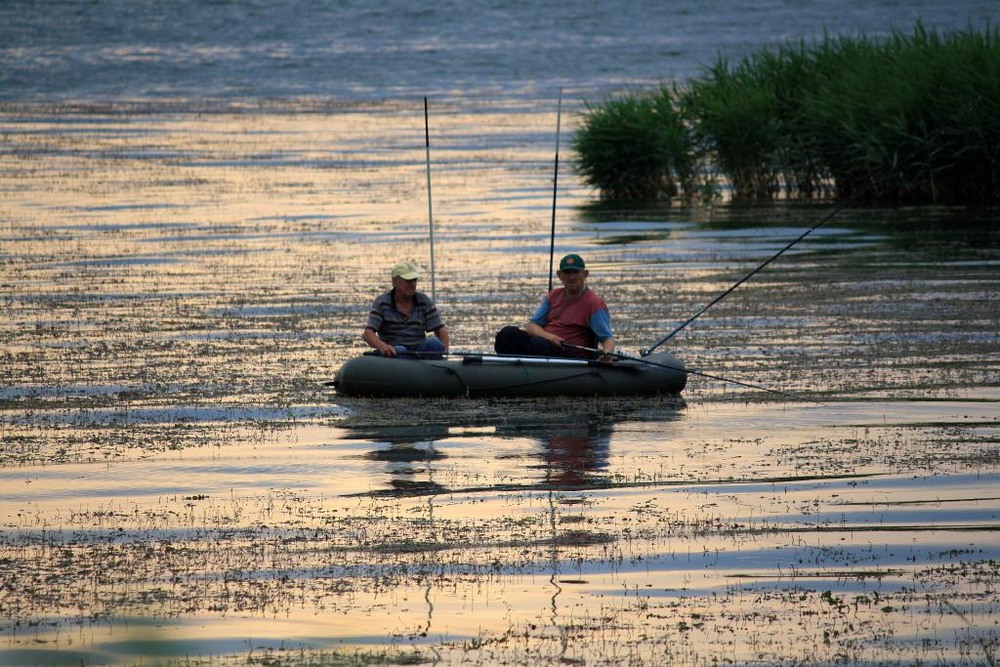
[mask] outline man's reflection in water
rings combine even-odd
[[[549,435],[541,440],[543,448],[542,454],[547,470],[546,480],[548,484],[563,488],[585,488],[603,484],[606,480],[610,449],[611,429],[589,426],[585,432],[567,432]]]
[[[427,545],[432,545],[440,539],[435,526],[435,495],[447,493],[448,489],[434,480],[433,462],[446,458],[446,454],[434,447],[436,442],[449,436],[449,426],[445,424],[423,424],[411,426],[382,425],[352,428],[350,439],[369,440],[376,447],[365,455],[368,460],[385,462],[391,488],[373,495],[397,496],[426,496],[426,525],[429,529],[425,537]],[[424,599],[427,611],[426,620],[409,634],[411,640],[428,636],[433,624],[434,606],[432,592],[435,578],[427,574],[424,584]]]
[[[372,460],[385,462],[391,488],[386,492],[392,495],[431,495],[447,492],[446,488],[433,480],[433,462],[448,457],[445,453],[435,447],[435,442],[448,437],[449,427],[445,424],[426,424],[418,426],[381,426],[368,429],[356,429],[352,434],[355,439],[370,439],[377,448],[367,453],[366,457]]]

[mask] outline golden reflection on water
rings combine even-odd
[[[5,591],[0,663],[32,650],[137,661],[148,655],[220,656],[342,649],[415,650],[448,662],[603,661],[629,656],[636,664],[791,661],[980,658],[996,616],[998,425],[993,367],[996,278],[989,266],[907,269],[889,248],[843,262],[828,247],[870,248],[870,234],[835,229],[817,252],[790,257],[670,345],[694,367],[821,397],[826,404],[782,403],[705,378],[693,378],[684,402],[345,402],[321,385],[341,362],[362,350],[360,326],[390,264],[404,256],[427,266],[427,212],[422,109],[377,105],[316,111],[5,116],[4,285],[0,505]],[[526,319],[546,286],[554,108],[433,108],[431,114],[437,291],[457,347],[485,350],[498,326]],[[688,211],[649,223],[624,212],[602,217],[574,208],[590,197],[568,169],[560,176],[559,247],[586,253],[594,285],[614,306],[621,344],[633,350],[650,343],[787,238],[764,227],[735,236]]]
[[[793,426],[802,407],[753,408],[730,406],[659,413],[667,422],[632,421],[593,429],[568,426],[563,419],[524,431],[522,419],[485,426],[464,416],[455,421],[412,426],[344,422],[289,427],[263,438],[247,431],[232,444],[129,461],[17,469],[35,503],[8,488],[0,505],[7,529],[77,536],[69,550],[15,543],[9,551],[17,563],[45,563],[68,556],[80,571],[61,575],[66,594],[93,592],[107,604],[125,591],[154,601],[158,638],[133,644],[129,628],[86,624],[92,647],[146,652],[150,640],[212,654],[246,650],[239,640],[263,647],[360,649],[383,642],[439,643],[439,650],[457,660],[471,651],[489,662],[504,654],[470,649],[469,640],[492,638],[511,651],[531,627],[530,651],[562,651],[567,634],[576,659],[597,659],[592,640],[613,619],[626,647],[654,663],[672,641],[690,648],[723,640],[726,656],[738,661],[758,660],[762,646],[787,650],[772,634],[779,623],[795,630],[801,656],[822,656],[825,644],[813,621],[847,634],[848,619],[872,632],[870,621],[858,622],[859,607],[879,612],[876,627],[901,633],[913,623],[908,607],[928,591],[928,566],[956,548],[955,535],[987,547],[977,528],[995,530],[995,476],[955,475],[918,488],[908,484],[908,474],[886,474],[885,461],[865,472],[866,451],[830,470],[803,463],[796,452],[830,430]],[[736,440],[711,433],[726,419],[785,422],[784,436]],[[41,629],[12,640],[12,646],[64,645],[63,633]],[[988,579],[948,592],[949,600],[982,598]],[[85,575],[111,556],[119,566],[94,580]],[[868,445],[877,451],[884,437],[868,425]],[[958,626],[944,617],[935,631]],[[812,619],[806,635],[795,619]],[[978,613],[996,613],[980,601]]]

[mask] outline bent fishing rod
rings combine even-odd
[[[759,265],[734,284],[720,294],[694,314],[656,342],[651,346],[640,351],[641,356],[646,356],[650,354],[658,347],[670,339],[768,265],[831,219],[840,212],[871,191],[891,174],[894,169],[888,168],[883,170],[879,178],[875,179],[846,199],[838,203],[834,208],[798,237],[788,243],[775,254]],[[958,110],[936,129],[935,134],[940,134],[962,113],[973,108],[980,101],[978,96],[964,107]],[[916,148],[907,154],[902,160],[895,162],[896,166],[911,162],[918,152]]]

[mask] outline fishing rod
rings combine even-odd
[[[562,89],[560,88],[558,98],[557,111],[556,145],[555,152],[554,171],[552,201],[550,245],[550,262],[548,274],[548,291],[552,291],[553,285],[554,254],[555,234],[557,190],[558,186],[559,154],[561,119],[561,105]]]
[[[425,95],[424,101],[425,137],[427,197],[429,226],[430,260],[431,288],[431,294],[432,300],[436,301],[434,247],[434,233],[431,184],[430,149],[429,130],[428,98]]]
[[[891,174],[892,169],[884,169],[879,177],[871,181],[864,187],[848,198],[840,202],[817,222],[798,237],[787,244],[776,253],[751,271],[730,287],[720,294],[694,314],[656,342],[651,346],[640,351],[641,356],[646,356],[650,354],[658,347],[670,339],[756,274],[828,221],[841,211],[849,206],[873,189]],[[976,97],[963,108],[958,110],[937,128],[934,134],[939,134],[952,123],[961,114],[973,108],[979,102],[980,98]],[[916,156],[918,149],[914,148],[901,160],[893,162],[897,165],[908,163]]]
[[[622,360],[630,360],[661,368],[683,372],[689,374],[725,382],[752,389],[762,391],[791,399],[809,401],[822,405],[826,404],[810,397],[731,379],[716,374],[712,374],[689,368],[683,365],[671,364],[652,361],[643,357],[638,357],[617,351],[609,353],[601,349],[576,345],[563,342],[562,346],[605,356],[610,356]]]
[[[775,254],[752,270],[738,281],[717,296],[693,315],[660,339],[651,346],[640,351],[641,356],[647,356],[678,333],[760,271],[783,254],[831,219],[839,212],[853,203],[868,191],[873,186],[869,186],[857,192],[849,198],[839,203],[816,223],[798,237],[787,244]]]

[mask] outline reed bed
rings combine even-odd
[[[851,197],[881,204],[995,205],[1000,202],[1000,35],[994,28],[938,33],[918,23],[911,33],[894,32],[889,38],[827,37],[811,45],[801,41],[733,60],[723,57],[684,87],[663,87],[645,95],[633,92],[588,107],[573,144],[582,179],[607,199],[715,196],[727,190],[736,199],[769,199],[787,197]]]
[[[587,105],[587,124],[576,137],[577,168],[587,181],[613,194],[614,198],[635,199],[653,198],[661,194],[675,196],[679,190],[690,191],[695,185],[697,157],[692,135],[687,130],[683,117],[676,107],[671,89],[663,88],[655,95],[645,96],[634,94],[608,100],[601,106]]]

